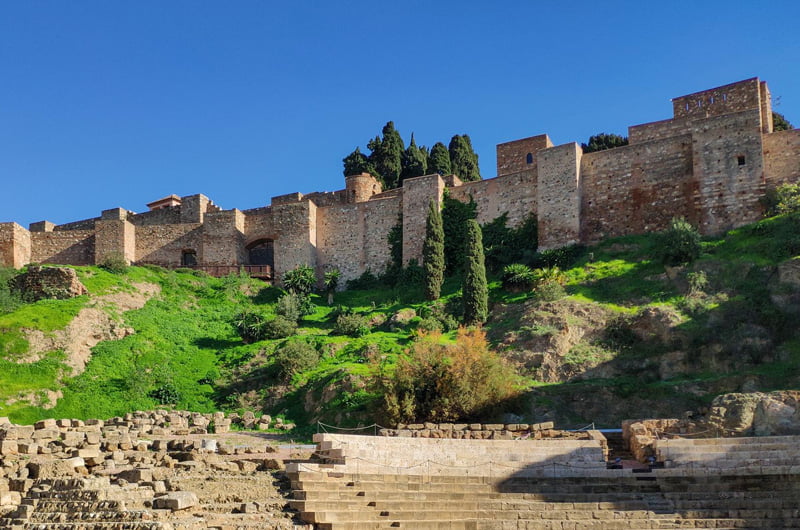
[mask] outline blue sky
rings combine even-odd
[[[270,197],[292,192],[332,191],[343,187],[341,158],[379,133],[386,120],[393,120],[407,143],[413,130],[419,144],[431,145],[458,133],[471,135],[484,178],[495,176],[495,144],[547,132],[556,144],[582,140],[599,131],[626,134],[626,126],[671,117],[670,98],[755,76],[768,81],[777,110],[800,126],[800,1],[660,2],[401,2],[143,1],[1,1],[0,8],[0,221],[63,223],[98,215],[102,209],[120,206],[135,211],[146,211],[146,203],[166,195],[203,193],[224,208],[250,208],[269,204]]]

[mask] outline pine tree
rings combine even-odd
[[[372,152],[370,156],[370,160],[374,165],[377,171],[380,175],[384,184],[384,189],[393,189],[399,186],[402,167],[402,157],[405,150],[404,144],[399,134],[395,129],[392,121],[389,121],[382,129],[383,136],[381,140],[376,139],[370,142],[369,147]]]
[[[412,132],[411,141],[408,147],[403,153],[402,162],[401,180],[399,185],[402,185],[402,181],[411,178],[421,176],[426,174],[427,160],[424,152],[417,147],[413,133]]]
[[[452,174],[449,151],[443,143],[437,141],[431,149],[427,170],[429,174],[437,173],[441,175],[447,175]]]
[[[429,209],[426,224],[426,235],[423,247],[423,264],[425,287],[425,295],[428,300],[435,300],[440,297],[444,276],[444,233],[441,213],[439,205],[432,199],[429,204]]]
[[[488,293],[481,230],[476,220],[470,219],[467,225],[467,238],[466,269],[464,273],[462,288],[464,309],[464,322],[468,325],[482,324],[487,319],[488,311]]]
[[[449,146],[449,150],[452,172],[465,182],[481,180],[478,163],[478,155],[474,152],[469,135],[456,135],[452,137]]]

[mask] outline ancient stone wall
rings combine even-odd
[[[656,140],[660,140],[681,135],[689,134],[692,120],[690,119],[670,119],[632,126],[628,127],[629,145],[637,144]]]
[[[245,230],[244,230],[246,242],[248,243],[262,239],[275,239],[271,207],[260,208],[242,211],[245,216]]]
[[[578,144],[570,143],[538,152],[539,175],[537,195],[538,220],[539,224],[539,249],[555,248],[579,242],[580,238],[581,177],[580,170],[582,151]]]
[[[581,201],[581,242],[593,243],[607,237],[665,229],[673,216],[682,216],[697,226],[698,219],[697,185],[692,176],[692,144],[690,135],[675,137],[586,154],[581,161],[582,194]]]
[[[782,184],[800,182],[800,129],[789,130],[777,132],[763,136],[763,145],[765,166],[764,170],[767,187],[776,187]]]
[[[294,202],[289,198],[279,200],[277,205],[275,197],[272,201],[272,209],[273,227],[277,236],[274,242],[274,257],[275,273],[278,280],[283,272],[293,269],[301,265],[307,265],[316,269],[317,265],[316,244],[317,207],[313,202],[302,200],[302,195],[297,194],[297,198]]]
[[[30,262],[37,263],[84,265],[94,264],[95,254],[95,232],[91,230],[69,230],[69,231],[35,232],[30,233],[31,243],[31,253]]]
[[[57,231],[72,230],[92,230],[95,226],[95,222],[100,218],[93,218],[62,224],[53,227],[53,230]],[[33,228],[30,229],[33,231]]]
[[[198,262],[202,262],[202,224],[169,224],[167,225],[156,225],[136,226],[135,234],[136,240],[136,262],[156,264],[166,267],[177,267],[181,265],[182,251],[187,250],[195,250]]]
[[[504,143],[498,144],[496,148],[497,164],[497,176],[513,175],[522,172],[528,173],[528,177],[534,177],[537,173],[536,153],[543,149],[554,147],[547,134],[543,134],[527,138]]]
[[[408,264],[411,260],[415,260],[422,265],[422,251],[426,228],[427,213],[430,201],[440,204],[443,196],[444,188],[444,181],[439,174],[435,174],[408,179],[403,182],[403,197],[402,201],[403,213],[403,263]]]
[[[101,219],[96,222],[95,227],[96,234],[95,239],[95,263],[101,263],[106,257],[120,254],[129,264],[135,260],[135,227],[127,220],[128,212],[120,208],[103,211]]]
[[[685,96],[673,98],[673,113],[675,118],[690,118],[697,119],[736,113],[745,110],[757,109],[760,113],[762,106],[761,97],[762,93],[758,77],[695,93]]]
[[[760,109],[751,110],[709,118],[695,123],[692,129],[693,157],[693,173],[699,184],[700,202],[702,216],[699,228],[702,234],[715,234],[757,220],[762,212],[759,200],[764,194],[764,173]]]
[[[466,183],[448,189],[451,198],[467,203],[471,197],[476,201],[477,219],[480,224],[488,223],[505,213],[508,213],[508,226],[518,226],[528,217],[537,213],[537,182],[536,175],[525,172],[518,172],[507,176]]]
[[[206,213],[202,231],[202,264],[207,265],[235,265],[247,262],[248,257],[244,246],[245,216],[241,211],[235,209],[223,211]]]
[[[0,223],[0,265],[18,268],[23,266],[31,261],[31,242],[30,233],[18,224],[11,222],[9,223]]]

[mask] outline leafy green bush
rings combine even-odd
[[[262,313],[249,308],[246,308],[234,316],[232,323],[240,336],[245,343],[250,343],[263,340],[267,337],[266,327],[267,317]]]
[[[672,266],[684,265],[692,262],[700,256],[701,248],[701,239],[698,231],[687,221],[683,218],[672,218],[669,229],[659,234],[657,239],[656,250],[658,257],[663,265]]]
[[[771,216],[780,214],[796,212],[800,211],[800,184],[784,184],[774,188],[768,189],[764,199],[767,215]]]
[[[273,339],[278,339],[290,337],[296,333],[298,327],[297,322],[279,314],[274,319],[267,321],[264,325],[264,334],[266,338]]]
[[[170,382],[166,382],[150,392],[148,396],[155,400],[162,405],[173,405],[178,403],[181,399],[181,394],[175,385]]]
[[[290,292],[283,294],[278,300],[275,309],[277,314],[283,316],[292,321],[297,322],[304,316],[309,315],[314,313],[315,308],[310,296]]]
[[[532,289],[536,281],[536,276],[531,268],[526,265],[517,263],[506,265],[503,269],[501,280],[504,288],[509,291],[516,292],[526,291]]]
[[[546,302],[550,302],[558,300],[566,296],[566,292],[563,286],[559,282],[551,280],[546,280],[538,283],[534,291],[537,299]]]
[[[520,226],[513,228],[507,227],[508,214],[504,213],[490,222],[481,226],[482,231],[486,265],[489,270],[498,271],[504,266],[516,262],[526,263],[533,259],[538,247],[538,222],[534,215],[528,216]]]
[[[294,269],[287,271],[284,275],[282,281],[286,289],[293,293],[307,295],[311,293],[316,283],[316,275],[313,268],[307,265],[300,265]]]
[[[124,274],[128,268],[128,262],[122,254],[118,252],[110,252],[104,256],[99,265],[99,267],[111,273],[118,274]]]
[[[276,364],[282,377],[287,380],[291,379],[295,374],[314,368],[320,361],[320,355],[318,351],[314,346],[303,340],[290,341],[275,352],[273,357]]]
[[[357,278],[347,281],[347,290],[372,290],[383,286],[382,282],[376,275],[372,273],[370,269],[367,269]]]
[[[371,332],[366,319],[364,316],[357,314],[342,314],[337,317],[334,332],[335,334],[344,335],[355,337],[361,337]]]
[[[438,300],[434,302],[420,307],[418,313],[422,318],[417,325],[417,330],[428,331],[442,331],[447,332],[455,330],[459,327],[458,319],[452,314],[448,312],[449,305],[445,305],[442,301]],[[463,303],[458,304],[458,311],[463,311]]]
[[[12,268],[0,267],[0,313],[5,313],[13,311],[21,305],[23,301],[19,293],[11,289],[9,282],[20,273]]]

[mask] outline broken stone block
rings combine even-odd
[[[36,430],[45,429],[50,429],[57,428],[57,423],[55,419],[46,419],[38,421],[33,425]]]
[[[165,495],[154,500],[154,507],[158,509],[168,509],[175,511],[191,508],[198,504],[198,498],[193,492],[185,491],[178,491],[168,493]]]

